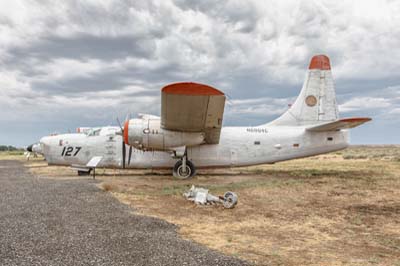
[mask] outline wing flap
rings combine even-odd
[[[220,91],[212,87],[206,85],[195,83],[176,83],[167,86],[162,89],[161,118],[161,126],[165,129],[184,132],[204,132],[206,136],[205,141],[209,144],[215,144],[219,142],[221,128],[225,102],[225,95]]]
[[[317,132],[330,131],[335,131],[343,129],[348,129],[356,127],[372,120],[371,118],[363,117],[359,118],[345,118],[335,121],[326,123],[316,126],[308,128],[306,129],[309,131]]]

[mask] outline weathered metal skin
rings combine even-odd
[[[202,132],[182,132],[167,130],[160,127],[161,121],[159,118],[143,118],[141,119],[131,119],[125,125],[124,131],[127,137],[125,140],[126,143],[140,150],[156,150],[160,151],[173,150],[174,148],[186,146],[189,147],[203,144],[205,139],[205,134]]]
[[[319,132],[307,132],[304,127],[285,127],[263,126],[261,127],[226,127],[222,128],[220,143],[216,144],[188,147],[188,157],[198,168],[207,167],[222,167],[241,166],[270,163],[325,153],[346,148],[348,144],[348,130],[341,131]],[[47,161],[51,165],[68,165],[77,164],[84,165],[94,156],[104,156],[98,167],[122,167],[122,136],[113,133],[108,135],[67,134],[42,138],[40,142]],[[168,152],[150,150],[146,151],[133,148],[131,163],[126,168],[172,168],[176,162]],[[82,147],[76,156],[61,156],[65,147],[74,147],[72,155],[76,152],[76,147]]]
[[[160,126],[160,118],[149,115],[143,115],[138,119],[133,119],[126,121],[122,136],[115,130],[109,128],[102,128],[99,134],[69,134],[42,138],[40,142],[45,156],[49,164],[71,165],[76,164],[85,165],[93,156],[104,156],[98,167],[119,167],[123,166],[122,157],[122,150],[126,151],[124,158],[128,158],[128,149],[122,149],[123,139],[125,143],[134,146],[130,162],[126,164],[126,168],[172,168],[178,160],[171,157],[171,151],[186,150],[188,159],[198,168],[207,167],[221,167],[242,166],[271,163],[336,151],[346,148],[349,144],[348,128],[357,126],[370,120],[369,118],[349,118],[340,120],[335,95],[335,90],[328,56],[319,55],[312,58],[300,93],[294,104],[281,116],[272,122],[256,127],[223,127],[220,132],[221,118],[225,99],[220,91],[211,89],[207,86],[190,83],[186,86],[194,86],[201,102],[204,95],[214,95],[211,102],[213,108],[210,108],[210,99],[207,104],[198,105],[207,112],[197,119],[204,122],[199,130],[208,129],[204,132],[182,131],[173,131],[193,122],[188,115],[179,120],[179,104],[175,98],[182,94],[186,97],[193,91],[183,90],[182,84],[169,85],[162,90],[164,94],[171,93],[171,97],[165,96],[164,111],[169,117],[164,114],[165,124],[172,126],[167,129]],[[185,104],[182,108],[189,113],[194,112],[191,104]],[[216,132],[207,132],[210,128]]]

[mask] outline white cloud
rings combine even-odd
[[[400,2],[387,0],[365,1],[285,1],[231,0],[223,2],[186,0],[116,1],[80,1],[76,0],[60,1],[0,1],[0,122],[31,118],[50,126],[51,117],[57,115],[67,119],[79,119],[79,112],[95,118],[117,110],[142,112],[148,108],[150,112],[159,112],[159,89],[167,83],[188,80],[209,83],[233,96],[226,113],[229,117],[236,116],[264,123],[263,116],[275,116],[284,111],[289,101],[298,94],[310,57],[314,54],[327,53],[331,58],[334,76],[338,83],[346,81],[351,85],[340,89],[340,93],[352,97],[339,106],[342,112],[384,111],[394,116],[400,107],[399,101],[400,43]],[[355,86],[366,90],[355,90]]]
[[[64,58],[58,58],[51,61],[41,65],[36,66],[34,69],[40,73],[33,79],[43,81],[50,80],[54,81],[62,79],[69,79],[79,77],[90,77],[94,74],[100,73],[109,69],[113,69],[113,64],[108,64],[100,60],[93,59],[87,60],[76,60]]]
[[[253,99],[229,100],[228,101],[225,114],[230,117],[234,117],[239,115],[241,116],[246,115],[250,115],[259,117],[264,118],[263,123],[267,117],[275,116],[283,114],[289,107],[288,104],[294,100],[292,99],[284,99],[262,98],[251,98]]]
[[[379,109],[384,108],[389,109],[392,105],[391,101],[388,99],[383,98],[363,97],[358,97],[350,100],[340,105],[339,106],[339,110],[342,112],[347,112],[363,110],[374,109]]]

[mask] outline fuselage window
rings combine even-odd
[[[254,145],[260,145],[260,141],[256,141],[255,140]]]
[[[297,143],[296,143],[292,145],[294,146],[292,147],[299,147],[301,145]]]
[[[329,141],[333,141],[333,137],[328,137],[327,140]]]
[[[87,135],[91,137],[94,136],[99,136],[100,134],[101,129],[94,129],[96,130],[92,129]]]

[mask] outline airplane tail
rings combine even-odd
[[[280,117],[270,123],[270,125],[295,126],[301,126],[312,125],[335,121],[339,119],[338,109],[336,101],[335,88],[331,71],[330,60],[326,55],[317,55],[312,57],[300,94],[292,106]]]

